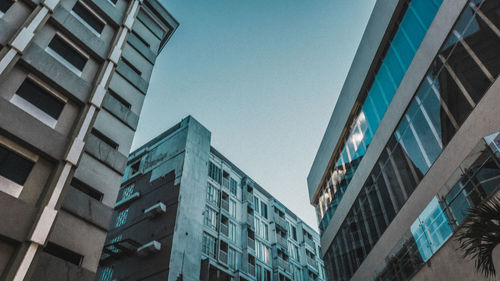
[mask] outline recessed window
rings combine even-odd
[[[82,262],[83,256],[70,250],[50,242],[48,242],[46,246],[43,250],[47,253],[71,263],[79,266]]]
[[[73,178],[70,185],[76,189],[99,201],[101,201],[103,197],[103,193],[93,188],[85,183],[81,181],[76,178]]]
[[[131,108],[131,104],[127,102],[127,101],[115,92],[110,89],[109,88],[108,92],[110,96],[120,104],[125,107],[129,109]]]
[[[25,79],[12,98],[11,102],[24,110],[36,118],[53,128],[54,128],[61,113],[65,105],[65,102],[55,96],[32,80],[28,78]]]
[[[76,50],[68,42],[58,35],[55,35],[51,42],[49,44],[48,49],[50,53],[60,60],[73,71],[79,75],[81,75],[81,71],[82,71],[87,61],[86,57]]]
[[[15,1],[9,0],[0,0],[0,15],[1,15],[6,12],[7,12],[7,10],[11,7],[14,2]]]
[[[140,161],[139,161],[135,163],[130,166],[130,173],[128,174],[132,175],[136,174],[139,170],[140,166]]]
[[[0,176],[1,176],[19,185],[24,185],[27,178],[33,167],[34,162],[7,148],[1,145],[0,146]]]
[[[99,35],[100,35],[105,26],[105,22],[102,20],[91,11],[87,6],[82,3],[78,1],[74,6],[72,10],[72,11],[77,17],[78,18],[93,31]]]
[[[93,135],[102,141],[110,146],[114,149],[117,149],[119,145],[111,139],[110,138],[106,136],[102,133],[94,128],[93,128],[91,132],[92,136]]]
[[[107,0],[114,5],[116,5],[117,1],[118,0]]]
[[[130,62],[127,59],[123,58],[122,58],[122,62],[129,68],[140,76],[141,76],[142,72],[138,69]]]

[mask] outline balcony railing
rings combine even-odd
[[[317,261],[313,258],[309,256],[307,256],[307,263],[312,267],[317,270],[318,270],[318,266]]]
[[[228,256],[229,255],[225,252],[221,250],[220,252],[219,250],[219,260],[224,263],[227,264]]]
[[[291,269],[290,264],[289,262],[280,257],[278,257],[278,266],[286,272],[289,273],[291,273]]]
[[[226,236],[227,238],[228,234],[228,225],[221,223],[220,226],[220,232]]]
[[[250,227],[254,228],[255,227],[255,223],[254,216],[252,214],[248,214],[247,212],[247,223]]]
[[[229,189],[230,187],[230,182],[229,178],[223,178],[222,181],[222,185],[227,188]]]
[[[288,249],[288,243],[287,238],[283,237],[279,235],[277,235],[277,241],[278,245],[279,245],[285,249]]]
[[[275,213],[274,219],[275,223],[280,226],[280,227],[284,229],[282,230],[288,231],[288,222],[283,218],[276,214]]]
[[[227,200],[222,199],[221,201],[221,205],[222,209],[227,210],[225,211],[229,212],[229,201]]]
[[[310,237],[304,236],[304,240],[307,245],[310,246],[314,251],[315,249],[315,245],[314,241],[309,238]]]
[[[245,198],[247,202],[252,203],[252,205],[254,201],[253,197],[253,193],[245,192],[246,194]]]
[[[252,276],[255,276],[255,265],[251,264],[248,264],[248,274]]]
[[[254,250],[255,250],[255,240],[249,237],[248,236],[248,240],[247,244],[248,242],[248,247]]]

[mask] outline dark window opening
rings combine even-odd
[[[137,162],[130,166],[130,173],[128,174],[132,175],[138,172],[140,167],[140,161]]]
[[[70,250],[50,242],[48,242],[46,246],[43,250],[47,253],[59,258],[76,265],[78,266],[82,263],[83,256]]]
[[[15,1],[9,0],[0,0],[0,10],[3,14],[4,13],[11,7],[14,2]]]
[[[126,59],[122,57],[122,62],[129,68],[133,71],[140,76],[141,76],[142,72],[137,68],[130,62]]]
[[[140,41],[148,48],[150,48],[150,44],[142,37],[137,33],[134,31],[132,31],[132,34]]]
[[[57,120],[62,112],[65,103],[38,85],[30,79],[25,79],[24,81],[16,92],[16,94],[46,113],[53,118]]]
[[[126,101],[125,99],[115,92],[110,89],[108,89],[108,93],[109,93],[111,97],[121,104],[123,106],[129,109],[131,108],[131,104]]]
[[[117,2],[117,0],[109,0],[111,3],[116,4]]]
[[[101,201],[103,198],[103,193],[95,189],[83,182],[75,178],[73,178],[70,185],[76,189],[99,201]]]
[[[7,148],[1,145],[0,146],[0,176],[4,177],[20,185],[24,185],[24,184],[32,169],[34,164],[34,162]]]
[[[99,34],[101,33],[105,26],[105,23],[103,22],[97,17],[86,7],[80,2],[77,2],[73,8],[73,12],[75,13],[82,19]]]
[[[102,141],[110,146],[114,149],[117,149],[119,145],[111,139],[96,129],[94,127],[91,132],[92,136],[93,135]]]
[[[87,59],[80,53],[73,48],[70,44],[56,34],[49,44],[49,47],[63,58],[73,65],[76,68],[81,71],[82,71],[87,61]]]

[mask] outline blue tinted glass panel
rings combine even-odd
[[[378,83],[384,97],[385,103],[384,101],[385,106],[382,116],[386,113],[385,112],[389,103],[394,95],[396,91],[396,86],[392,77],[388,70],[386,61],[384,61],[384,62],[380,68],[375,83]]]
[[[403,19],[401,24],[406,31],[409,38],[413,45],[417,48],[420,46],[421,42],[425,36],[426,30],[424,30],[421,24],[418,20],[414,13],[409,10],[405,15]]]
[[[393,80],[395,85],[399,85],[403,77],[406,70],[403,66],[398,57],[398,55],[395,51],[394,47],[392,46],[391,46],[388,51],[386,57],[384,61],[384,63],[388,69]],[[392,99],[392,95],[390,96],[386,96],[386,99],[390,102]]]
[[[428,28],[432,22],[436,13],[437,13],[438,7],[432,1],[426,0],[413,0],[410,5],[413,9],[424,25]]]
[[[392,45],[396,50],[403,65],[406,71],[414,57],[416,51],[413,47],[408,40],[402,27],[401,27],[395,35],[394,39],[393,40]]]

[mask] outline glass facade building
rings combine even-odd
[[[453,1],[413,1],[401,1],[393,12],[391,24],[385,29],[395,31],[393,36],[381,48],[386,49],[365,98],[360,93],[358,114],[351,115],[344,131],[350,132],[339,138],[330,161],[331,168],[326,168],[317,189],[313,185],[312,203],[316,206],[323,243],[328,245],[323,254],[328,277],[333,280],[410,280],[423,273],[419,272],[450,239],[467,216],[467,209],[496,194],[500,183],[500,168],[494,139],[496,135],[485,137],[498,129],[497,112],[488,112],[481,118],[470,117],[475,111],[484,113],[482,100],[484,96],[496,96],[500,94],[494,87],[500,71],[500,2],[492,0],[479,0],[463,1],[453,17],[449,11]],[[445,168],[443,153],[470,143],[475,139],[475,144],[481,139],[482,151],[473,151],[474,162],[448,162],[461,175],[458,180],[450,175],[449,183],[439,191],[417,191],[440,181],[435,175]],[[428,45],[440,46],[429,62],[416,90],[404,94],[409,78],[404,82],[405,76],[413,77],[410,65],[421,63],[416,61],[429,53]],[[398,118],[399,122],[386,138],[385,145],[379,145],[377,156],[365,161],[369,145],[376,136],[385,133],[376,131],[384,121]],[[425,33],[442,27],[445,16],[453,19],[441,41]],[[463,127],[465,123],[469,126],[489,127],[480,135],[468,135],[470,130]],[[410,218],[406,233],[400,235],[395,224]],[[397,95],[409,95],[408,104],[390,104]],[[389,254],[384,248],[390,239],[394,245]],[[384,113],[401,111],[402,115],[395,116]],[[363,171],[357,169],[367,161],[372,164],[363,166]],[[433,199],[417,199],[434,194]],[[366,179],[362,181],[353,181],[356,177]],[[454,266],[446,264],[450,273]],[[412,217],[416,210],[420,210],[418,216]],[[349,203],[344,202],[347,193]],[[339,207],[343,211],[337,215]]]

